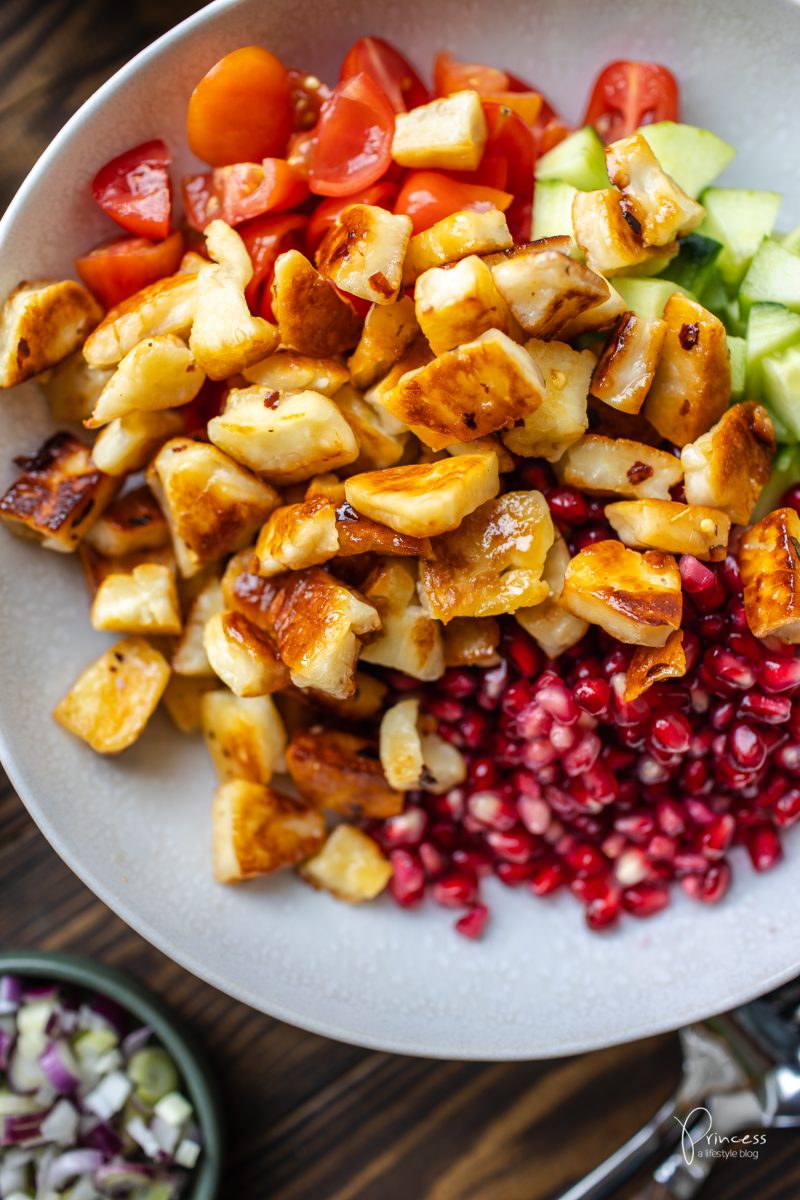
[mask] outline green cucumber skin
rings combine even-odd
[[[586,126],[567,137],[539,159],[536,168],[536,179],[543,181],[559,181],[570,185],[581,191],[589,191],[606,188],[609,184],[605,162],[605,152],[603,144],[593,127]]]
[[[639,129],[666,173],[672,177],[687,194],[696,199],[718,176],[735,156],[735,149],[708,129],[672,122],[659,122]]]

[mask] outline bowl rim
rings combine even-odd
[[[71,953],[21,949],[0,951],[0,973],[10,973],[27,979],[70,983],[113,999],[140,1021],[151,1028],[174,1060],[194,1106],[203,1135],[203,1153],[185,1200],[216,1200],[221,1182],[225,1132],[224,1111],[217,1082],[204,1052],[195,1037],[180,1021],[161,998],[148,987],[126,972],[102,961]]]

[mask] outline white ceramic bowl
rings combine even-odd
[[[214,885],[209,864],[209,804],[214,780],[201,743],[176,735],[160,717],[137,746],[116,761],[100,759],[50,721],[50,710],[105,641],[91,630],[78,564],[2,534],[0,538],[0,749],[11,778],[47,837],[76,873],[133,927],[193,972],[259,1009],[323,1034],[389,1050],[457,1058],[508,1059],[563,1054],[652,1034],[743,1001],[800,971],[800,846],[795,839],[785,866],[758,878],[742,863],[728,900],[718,909],[693,906],[678,893],[669,911],[645,923],[627,920],[619,931],[601,937],[585,931],[579,907],[569,896],[546,903],[496,887],[491,897],[494,917],[486,940],[473,945],[451,932],[452,914],[433,907],[407,915],[385,901],[356,911],[287,877],[235,890]],[[33,170],[3,221],[0,239],[0,295],[24,278],[70,273],[73,256],[106,234],[104,222],[89,198],[88,183],[99,164],[128,146],[161,134],[174,150],[176,177],[191,163],[184,149],[185,106],[194,81],[222,54],[242,44],[261,42],[286,60],[333,80],[346,47],[364,33],[384,34],[427,70],[437,48],[507,66],[538,83],[576,121],[597,68],[614,57],[664,60],[681,78],[685,118],[713,128],[740,148],[730,181],[785,192],[784,225],[800,220],[800,70],[800,8],[788,0],[563,1],[410,0],[377,6],[374,0],[240,0],[212,4],[145,51],[96,94],[69,123]],[[12,455],[32,451],[52,428],[36,389],[31,385],[0,397],[1,485],[13,478]]]

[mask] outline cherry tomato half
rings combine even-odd
[[[602,139],[608,143],[631,134],[641,125],[664,120],[677,121],[679,117],[679,88],[675,77],[667,67],[656,63],[622,60],[610,64],[601,71],[594,85],[583,123],[593,125]]]
[[[316,77],[300,70],[290,69],[288,73],[293,112],[293,127],[295,132],[311,130],[317,123],[323,103],[331,96],[331,89]]]
[[[323,107],[310,154],[309,184],[312,192],[327,196],[351,195],[380,179],[391,163],[391,147],[394,128],[394,111],[383,93],[368,75],[361,73],[349,77],[338,84],[330,99]]]
[[[271,319],[272,315],[269,299],[269,288],[276,258],[283,251],[291,248],[302,249],[303,237],[308,218],[295,212],[259,216],[239,226],[238,231],[244,242],[250,256],[253,267],[253,276],[246,289],[245,295],[252,313]]]
[[[534,174],[534,168],[537,152],[536,139],[531,129],[519,115],[504,105],[484,102],[489,133],[484,154],[502,155],[508,165],[507,191],[513,193],[514,200],[505,213],[514,241],[525,241],[530,239]]]
[[[306,243],[309,254],[313,257],[318,247],[328,230],[336,221],[343,210],[354,204],[360,203],[377,206],[391,210],[397,196],[397,185],[387,181],[381,181],[357,193],[343,198],[333,197],[322,200],[317,206],[310,219],[306,235]]]
[[[394,213],[402,213],[412,217],[413,233],[418,233],[455,212],[466,209],[480,211],[495,209],[506,211],[515,197],[510,193],[493,188],[455,180],[440,172],[421,170],[409,172],[397,198],[394,208]]]
[[[124,237],[102,245],[76,260],[77,273],[92,293],[109,309],[148,285],[177,271],[183,254],[184,240],[181,231],[176,231],[163,241],[156,243],[140,237]]]
[[[143,238],[159,240],[167,237],[170,225],[171,201],[169,173],[170,154],[164,142],[158,138],[131,149],[109,161],[96,174],[91,184],[92,195],[102,210],[124,229]]]
[[[293,127],[293,113],[289,74],[278,58],[259,46],[247,46],[231,52],[218,61],[199,82],[190,97],[187,116],[187,131],[190,149],[202,160],[217,167],[239,162],[257,162],[268,156],[284,156],[288,139]]]
[[[302,202],[308,194],[308,185],[285,160],[276,158],[265,158],[262,163],[239,163],[215,169],[212,173],[212,188],[220,203],[222,219],[231,225],[237,225],[241,222],[268,212],[282,211],[294,207]]]
[[[396,50],[391,44],[380,38],[367,36],[357,41],[345,56],[340,73],[340,81],[361,73],[367,75],[383,93],[396,113],[403,112],[428,102],[430,98],[429,92],[417,73],[405,57]]]
[[[477,63],[463,63],[456,60],[447,52],[441,52],[436,57],[434,64],[434,82],[436,95],[443,96],[462,90],[476,90],[481,96],[510,90],[510,77],[506,71]]]

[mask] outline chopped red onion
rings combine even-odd
[[[78,1136],[80,1120],[78,1112],[74,1105],[67,1099],[60,1099],[53,1107],[43,1121],[41,1127],[43,1136],[49,1141],[61,1145],[68,1146],[74,1144]]]
[[[36,1034],[30,1035],[21,1034],[17,1040],[11,1056],[7,1070],[7,1077],[10,1088],[19,1094],[33,1094],[47,1081],[38,1060],[45,1047],[44,1038]]]
[[[122,1042],[122,1051],[126,1060],[145,1047],[152,1037],[152,1030],[146,1025],[135,1030],[126,1036]]]
[[[46,1115],[42,1110],[28,1113],[8,1115],[0,1118],[0,1146],[25,1145],[39,1145],[44,1143],[41,1133],[41,1123]]]
[[[75,1149],[60,1155],[54,1159],[47,1173],[46,1184],[52,1191],[61,1191],[67,1183],[79,1176],[94,1173],[103,1166],[104,1159],[101,1152],[93,1149]]]
[[[14,1040],[13,1035],[3,1030],[0,1030],[0,1071],[5,1071],[8,1067]]]
[[[161,1147],[157,1138],[141,1117],[135,1117],[126,1124],[126,1131],[136,1144],[141,1148],[148,1158],[154,1160],[158,1158]]]
[[[18,977],[11,975],[1,975],[0,980],[0,1015],[5,1015],[16,1012],[21,1001],[23,989],[22,981]]]
[[[60,1094],[68,1095],[75,1091],[81,1082],[81,1076],[80,1069],[68,1044],[63,1041],[51,1041],[38,1060],[44,1074]]]
[[[132,1092],[133,1086],[128,1077],[121,1072],[114,1072],[103,1079],[84,1099],[84,1107],[102,1120],[108,1120],[115,1115],[122,1109]]]
[[[181,1129],[169,1123],[159,1116],[155,1116],[150,1124],[150,1129],[161,1151],[171,1158],[173,1156],[181,1135]]]
[[[92,998],[88,1006],[89,1011],[114,1030],[121,1038],[124,1034],[129,1022],[129,1018],[125,1011],[117,1002],[106,996],[97,993]]]
[[[134,1163],[119,1159],[100,1166],[95,1173],[94,1179],[98,1187],[111,1190],[116,1187],[133,1186],[148,1182],[156,1177],[156,1170],[151,1164]]]
[[[114,1158],[122,1152],[122,1139],[116,1131],[108,1122],[102,1121],[95,1124],[84,1132],[82,1138],[83,1143],[87,1146],[101,1151],[108,1160]]]

